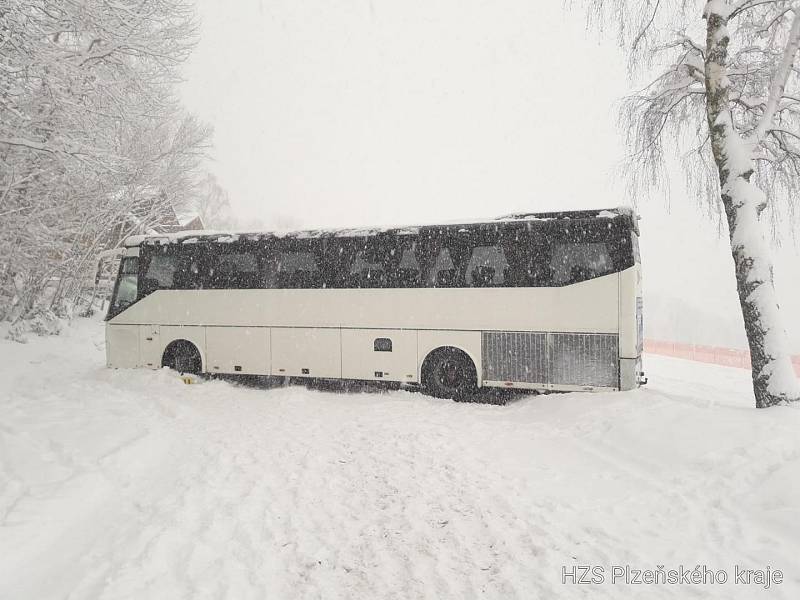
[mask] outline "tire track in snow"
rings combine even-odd
[[[56,389],[50,381],[30,384],[30,397],[10,402],[13,432],[30,431],[35,454],[50,454],[54,464],[96,477],[109,491],[108,500],[75,541],[87,547],[82,558],[68,566],[73,574],[59,591],[36,597],[105,598],[377,598],[545,598],[565,595],[558,581],[561,566],[572,561],[652,561],[651,552],[672,552],[681,559],[678,532],[668,532],[663,544],[657,536],[685,516],[690,524],[704,523],[686,543],[693,552],[730,559],[732,546],[750,547],[750,557],[777,540],[785,548],[788,541],[765,534],[736,504],[743,487],[757,485],[779,465],[797,460],[797,448],[784,440],[741,453],[690,459],[676,457],[677,468],[661,476],[663,465],[646,454],[631,454],[640,444],[618,433],[663,418],[665,426],[690,423],[684,414],[721,404],[692,396],[655,402],[650,394],[577,396],[523,400],[506,408],[450,404],[407,393],[350,395],[287,389],[264,392],[216,382],[183,387],[165,372],[114,372],[67,357],[62,367],[73,379]],[[633,592],[620,587],[572,588],[565,589],[571,597],[626,597]],[[81,491],[81,477],[42,491],[48,506],[57,508],[61,491]],[[61,434],[73,428],[93,445],[76,447]],[[50,574],[68,577],[66,565],[38,562]],[[20,502],[33,517],[46,505]],[[674,589],[651,589],[653,597],[675,596]],[[719,470],[702,481],[697,476],[714,466]],[[690,589],[676,595],[698,595],[709,590]],[[730,596],[730,590],[719,588],[708,595]],[[42,444],[50,438],[65,451]]]
[[[269,455],[278,447],[277,460],[265,463],[263,454],[243,465],[247,435],[236,438],[223,429],[205,440],[203,468],[183,477],[169,501],[162,501],[148,520],[163,526],[143,532],[144,550],[136,557],[110,565],[107,580],[147,580],[146,574],[158,570],[157,563],[171,557],[172,573],[160,573],[161,581],[152,581],[152,591],[168,580],[183,590],[194,580],[193,594],[202,591],[203,582],[199,566],[189,574],[185,563],[203,563],[196,548],[216,544],[215,564],[249,573],[248,586],[262,582],[258,573],[261,563],[250,560],[256,547],[277,552],[271,558],[284,570],[285,590],[304,589],[308,597],[326,596],[325,589],[347,590],[341,597],[394,593],[400,587],[408,597],[425,597],[431,584],[433,596],[476,597],[489,590],[507,597],[523,597],[508,578],[509,565],[521,572],[530,571],[518,550],[532,557],[536,552],[515,507],[489,490],[504,488],[486,475],[492,471],[480,462],[474,470],[454,467],[445,432],[427,432],[388,436],[390,447],[371,454],[377,421],[336,431],[282,419],[282,428],[291,433],[272,435],[267,445],[256,444],[257,451]],[[249,533],[260,530],[247,498],[267,507],[268,535],[256,539]],[[270,480],[282,485],[269,487],[259,482],[259,471],[270,469]],[[113,585],[105,587],[99,598],[114,598],[118,592]],[[123,534],[115,546],[142,546],[142,540],[132,544]],[[129,575],[120,572],[119,564],[127,565]],[[313,446],[298,436],[297,426]],[[248,534],[230,535],[237,527]],[[364,515],[378,515],[365,523]]]

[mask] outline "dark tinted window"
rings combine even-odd
[[[374,351],[379,352],[392,352],[392,340],[389,338],[376,338],[374,341]]]
[[[359,238],[338,238],[329,241],[329,249],[326,255],[326,268],[328,272],[326,279],[332,287],[357,288],[378,288],[409,287],[409,282],[415,285],[414,281],[419,275],[418,263],[414,257],[411,240],[399,239],[395,236],[379,234],[374,236]],[[408,270],[401,273],[401,269]]]
[[[609,274],[614,272],[614,264],[606,242],[590,242],[576,243],[566,242],[553,245],[550,263],[553,285],[560,286],[587,280]]]
[[[396,251],[396,255],[399,259],[391,274],[390,281],[391,287],[419,287],[422,282],[422,270],[420,262],[417,256],[418,244],[416,240],[402,239]]]
[[[400,260],[398,264],[401,269],[407,269],[416,271],[420,271],[420,263],[416,256],[416,244],[412,244],[408,246],[400,249]]]
[[[181,262],[181,256],[172,248],[165,246],[155,246],[147,249],[142,261],[142,273],[139,285],[139,296],[143,297],[159,289],[172,289],[175,285],[176,278]],[[177,278],[180,283],[180,274]]]
[[[209,265],[213,265],[213,261],[209,261],[210,256],[203,248],[193,245],[189,245],[179,249],[177,268],[173,276],[173,289],[199,289],[204,287],[208,287],[207,279],[210,269]]]
[[[367,248],[358,250],[350,267],[348,275],[349,275],[350,287],[366,288],[377,287],[386,287],[387,283],[387,272],[386,257],[381,248]]]
[[[424,228],[419,233],[397,234],[388,233],[359,237],[289,238],[266,237],[223,244],[216,242],[141,247],[142,276],[138,285],[140,297],[156,289],[230,288],[314,288],[495,287],[530,287],[563,286],[620,271],[633,265],[638,241],[625,223],[617,219],[535,221]]]
[[[323,240],[318,240],[286,241],[274,250],[269,260],[271,264],[267,266],[268,275],[265,287],[272,287],[284,289],[320,288],[327,287],[323,279],[323,262],[322,258]]]
[[[148,285],[152,285],[157,289],[173,287],[174,276],[178,265],[178,256],[175,254],[166,254],[158,253],[151,256],[144,274],[143,279]]]
[[[435,255],[434,261],[427,274],[426,283],[429,287],[453,287],[457,284],[458,272],[456,264],[449,248],[445,247],[438,250]]]
[[[213,289],[254,289],[263,287],[261,273],[259,257],[255,249],[239,248],[234,248],[215,255],[215,260],[207,261],[209,265],[206,286]]]
[[[617,221],[603,219],[578,223],[563,222],[545,223],[504,233],[502,245],[509,262],[509,277],[505,285],[539,287],[568,285],[620,271],[634,264],[629,230]]]
[[[424,280],[426,287],[497,287],[510,285],[509,278],[510,265],[503,242],[500,225],[487,225],[463,226],[443,229],[426,232],[424,245],[423,262],[427,267]]]
[[[502,247],[497,245],[477,246],[472,249],[471,256],[467,265],[465,276],[467,287],[489,287],[504,286],[509,269],[509,265]]]
[[[509,264],[505,285],[515,287],[541,287],[551,285],[553,277],[550,263],[551,249],[545,242],[544,238],[527,231],[518,231],[505,237],[502,243],[504,254]]]
[[[184,245],[145,246],[139,251],[142,255],[142,275],[140,283],[140,296],[144,296],[158,289],[196,289],[204,286],[204,279],[207,272],[204,259],[205,253],[198,244]]]

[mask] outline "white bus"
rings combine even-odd
[[[333,378],[417,384],[434,396],[461,399],[481,387],[519,388],[543,391],[628,390],[642,383],[642,303],[637,217],[630,209],[600,210],[514,215],[487,222],[366,230],[307,231],[292,233],[225,234],[196,232],[128,238],[107,317],[106,342],[108,367],[172,368],[184,373],[261,375],[296,378]]]

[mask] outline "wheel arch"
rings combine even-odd
[[[482,372],[478,365],[480,364],[474,353],[467,349],[465,344],[451,343],[447,343],[436,346],[428,351],[420,362],[419,366],[418,379],[420,384],[424,384],[424,378],[426,374],[426,370],[429,366],[429,360],[435,355],[440,352],[448,350],[456,350],[460,352],[470,359],[475,370],[476,378],[476,384],[479,388],[482,384]]]
[[[192,347],[197,353],[200,359],[200,373],[206,372],[206,359],[205,354],[196,342],[183,338],[175,338],[168,342],[165,346],[161,356],[161,367],[164,367],[169,352],[170,352],[182,345],[186,345]]]

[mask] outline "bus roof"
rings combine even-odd
[[[518,222],[565,221],[591,221],[599,219],[626,219],[632,230],[639,234],[638,223],[639,217],[631,207],[616,207],[616,208],[570,211],[527,213],[514,213],[491,220],[462,220],[445,223],[409,226],[315,229],[281,232],[277,231],[239,231],[191,230],[160,234],[134,235],[127,237],[122,244],[126,247],[134,247],[146,243],[158,244],[173,243],[213,242],[223,243],[238,241],[242,239],[281,238],[310,239],[329,237],[365,237],[377,235],[381,233],[392,233],[396,235],[412,235],[442,227],[453,228],[461,226],[490,225]]]

